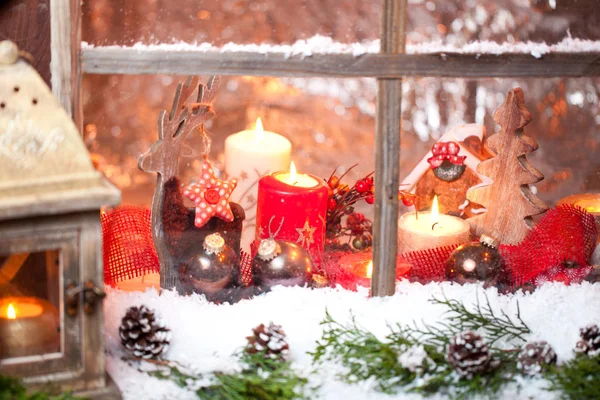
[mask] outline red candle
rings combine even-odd
[[[289,173],[277,172],[263,177],[259,180],[256,225],[256,238],[260,240],[273,235],[274,239],[290,241],[298,244],[308,251],[316,268],[320,268],[324,251],[325,221],[327,209],[328,191],[323,180],[308,174],[297,174],[293,162]]]

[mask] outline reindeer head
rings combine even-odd
[[[218,85],[218,77],[211,77],[206,85],[199,84],[199,77],[188,77],[185,84],[179,83],[169,115],[164,109],[159,115],[158,122],[158,139],[147,152],[141,155],[138,160],[138,167],[145,172],[156,172],[166,179],[177,175],[178,169],[179,156],[193,153],[191,149],[182,142],[197,128],[203,137],[205,145],[204,154],[208,153],[210,146],[210,140],[204,131],[204,123],[214,117],[212,102],[215,96]],[[196,101],[186,105],[186,101],[195,91],[198,86],[198,91]]]

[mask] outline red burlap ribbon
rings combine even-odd
[[[157,254],[153,243],[151,227],[150,210],[144,208],[128,206],[123,206],[102,214],[101,218],[103,242],[104,279],[106,285],[114,286],[117,282],[151,273],[160,273],[160,266]]]
[[[588,262],[595,247],[597,238],[597,229],[592,215],[573,205],[561,205],[547,211],[524,241],[517,245],[501,245],[499,250],[504,259],[507,277],[509,287],[517,288],[527,284],[537,285],[547,281],[560,281],[568,284],[581,282],[591,270]],[[409,253],[401,255],[411,264],[409,280],[421,282],[440,281],[445,280],[445,262],[456,247],[445,247]]]
[[[501,245],[500,251],[505,261],[508,286],[516,288],[528,284],[540,284],[547,281],[560,281],[567,284],[581,282],[591,269],[588,262],[595,247],[597,238],[597,230],[593,216],[578,207],[570,205],[560,205],[550,210],[545,214],[523,242],[518,245]],[[105,284],[113,285],[119,281],[160,271],[159,261],[153,245],[149,210],[136,207],[121,207],[102,215],[103,251]],[[457,245],[402,254],[398,259],[397,278],[407,277],[411,280],[423,283],[445,280],[445,262]],[[340,258],[348,253],[341,252],[327,252],[325,256],[324,271],[332,286],[338,284],[347,289],[355,290],[357,284],[362,284],[361,279],[339,265]],[[255,245],[251,254],[242,253],[240,258],[241,280],[244,285],[252,284],[251,266],[252,257],[256,251]],[[411,264],[408,273],[406,264]]]

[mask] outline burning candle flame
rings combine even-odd
[[[373,266],[373,261],[370,261],[367,267],[366,271],[366,275],[369,280],[372,276]]]
[[[297,180],[297,171],[294,162],[292,161],[290,165],[289,181],[293,186]]]
[[[437,195],[435,195],[433,201],[431,211],[431,221],[432,225],[435,224],[439,222],[439,208]]]
[[[260,118],[261,117],[258,117],[255,124],[255,128],[256,136],[257,140],[262,140],[264,137],[264,130],[262,122]]]
[[[14,306],[11,302],[8,306],[7,311],[7,318],[10,319],[16,319],[16,311]]]

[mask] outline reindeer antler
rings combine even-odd
[[[211,77],[207,85],[199,84],[199,77],[188,77],[185,83],[179,83],[168,118],[166,110],[161,111],[158,118],[158,139],[152,146],[149,151],[140,156],[138,160],[138,167],[145,172],[156,172],[163,177],[164,181],[178,174],[179,157],[184,149],[183,141],[188,137],[191,132],[198,128],[203,136],[205,147],[203,153],[208,153],[210,146],[210,140],[204,131],[203,124],[214,117],[212,102],[215,96],[218,84],[218,77]],[[198,92],[196,102],[186,106],[186,102],[197,88]]]

